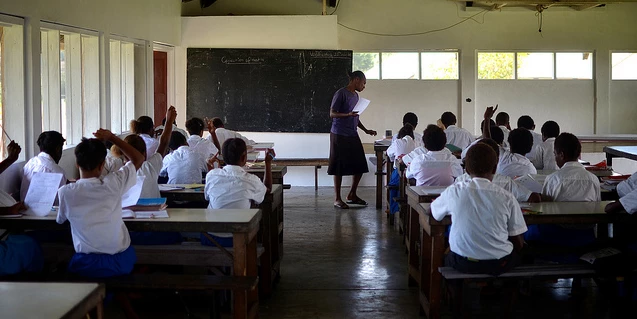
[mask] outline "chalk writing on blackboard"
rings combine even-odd
[[[221,58],[221,62],[225,64],[260,64],[264,63],[265,59],[264,58],[256,57],[228,57],[224,56]]]

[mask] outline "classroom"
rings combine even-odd
[[[629,318],[637,308],[637,240],[634,236],[637,168],[637,1],[633,0],[426,0],[114,0],[0,1],[0,247],[0,312],[11,318],[173,318],[177,317],[348,318],[554,317]],[[483,205],[509,205],[508,222],[483,229],[457,215],[499,211],[463,201],[482,195]],[[106,257],[118,273],[81,273],[79,263]],[[124,214],[101,226],[74,211]],[[4,256],[14,252],[33,259],[10,271],[3,269]],[[511,258],[511,267],[492,266],[490,261]],[[496,197],[475,189],[498,185]],[[481,255],[473,245],[491,244]],[[51,297],[61,290],[71,298]]]

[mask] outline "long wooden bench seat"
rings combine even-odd
[[[274,162],[276,165],[295,166],[313,166],[315,171],[315,190],[319,189],[318,188],[318,170],[323,166],[328,166],[329,162],[328,158],[276,158]]]
[[[438,269],[442,276],[448,280],[471,279],[485,279],[508,278],[520,278],[543,277],[558,277],[587,276],[591,276],[595,274],[595,271],[590,266],[583,264],[574,264],[572,265],[528,265],[516,267],[510,271],[497,276],[486,274],[469,274],[460,272],[451,267],[439,267]]]
[[[98,280],[106,285],[107,289],[124,290],[145,290],[156,289],[179,290],[251,290],[257,287],[259,277],[231,276],[197,275],[186,275],[182,274],[178,275],[156,274],[132,274],[128,275],[102,279]]]

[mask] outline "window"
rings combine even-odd
[[[359,70],[365,73],[366,79],[380,79],[380,68],[379,53],[353,53],[353,71]]]
[[[623,53],[615,52],[611,54],[612,68],[612,80],[637,80],[637,53]]]
[[[416,52],[397,52],[393,53],[382,53],[381,71],[382,75],[382,79],[419,79],[419,54]]]
[[[566,53],[557,52],[556,55],[556,79],[593,79],[593,53],[588,52]]]
[[[12,138],[25,149],[24,140],[20,137],[24,136],[24,121],[25,117],[24,108],[24,57],[23,50],[24,42],[23,21],[22,19],[0,15],[0,125],[2,129],[0,136],[0,155],[3,159],[6,155],[6,147]],[[24,158],[24,150],[19,157]]]
[[[553,53],[540,53],[534,52],[532,53],[520,52],[516,54],[517,58],[517,79],[554,79],[553,60]]]
[[[514,66],[515,62],[515,54],[507,52],[478,52],[478,79],[515,79],[515,70]]]
[[[458,52],[421,52],[421,79],[426,80],[458,79],[459,79],[459,73]]]
[[[115,40],[110,40],[110,70],[111,104],[111,129],[115,132],[123,132],[128,130],[128,122],[134,118],[135,104],[135,44],[130,42]]]

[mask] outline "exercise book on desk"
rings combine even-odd
[[[63,177],[61,173],[54,173],[37,172],[33,176],[24,201],[27,208],[25,215],[38,216],[45,216],[50,213],[55,200],[60,183]]]
[[[165,198],[140,198],[135,205],[124,207],[124,209],[131,210],[136,212],[143,211],[161,211],[167,209],[167,203],[166,205],[167,199]]]
[[[134,211],[127,209],[123,209],[122,212],[122,218],[127,219],[142,219],[165,218],[169,218],[168,212],[166,210],[152,211]]]

